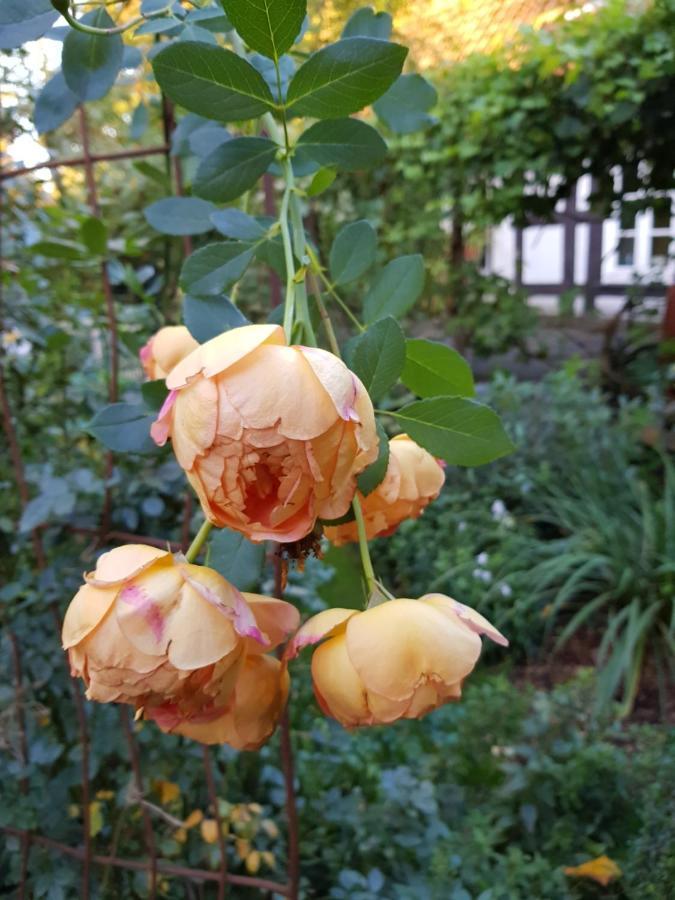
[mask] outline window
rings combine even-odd
[[[635,263],[635,234],[637,209],[635,203],[630,201],[624,201],[621,205],[619,217],[619,229],[617,251],[619,266],[633,266]]]
[[[660,267],[666,266],[669,258],[671,247],[671,228],[672,204],[670,198],[663,198],[654,202],[653,211],[653,220],[649,253],[650,257],[650,265]]]

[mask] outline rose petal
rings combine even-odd
[[[457,616],[463,625],[469,628],[475,634],[488,636],[493,642],[505,647],[509,646],[509,642],[488,620],[475,610],[453,599],[441,594],[429,594],[422,597],[420,601],[433,606],[446,615]]]
[[[107,614],[113,604],[118,591],[117,587],[107,588],[98,588],[86,583],[80,588],[67,609],[62,626],[62,636],[63,648],[67,650],[78,644],[96,628]]]
[[[170,390],[183,388],[196,376],[200,374],[207,378],[217,375],[241,360],[258,347],[266,343],[282,345],[286,343],[283,330],[279,325],[250,325],[232,329],[200,346],[179,363],[170,373],[165,383]]]
[[[315,644],[322,640],[335,634],[349,619],[358,614],[358,610],[341,608],[330,608],[319,613],[308,620],[298,631],[286,650],[285,658],[295,658],[304,647]]]
[[[128,544],[114,549],[103,554],[98,558],[94,572],[84,575],[88,583],[97,586],[102,586],[118,584],[133,577],[153,564],[160,559],[170,555],[170,551],[140,544]]]
[[[452,684],[462,680],[473,668],[480,654],[481,646],[480,639],[460,623],[453,622],[429,604],[407,599],[398,599],[383,603],[351,618],[346,627],[346,642],[350,658],[367,689],[392,700],[411,698],[419,685],[429,680]]]

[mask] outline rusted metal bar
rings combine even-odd
[[[30,495],[25,475],[21,451],[18,441],[13,417],[5,384],[3,368],[0,363],[0,406],[2,414],[3,429],[5,433],[13,467],[21,508],[25,509],[30,499]],[[45,568],[46,560],[40,534],[37,529],[32,529],[31,534],[34,554],[39,568]]]
[[[0,826],[0,831],[18,838],[26,835],[31,844],[43,846],[75,859],[81,860],[85,857],[82,848],[73,847],[53,839],[9,826]],[[210,870],[186,867],[159,860],[157,864],[157,871],[162,874],[172,875],[198,881],[217,882],[221,877],[219,872]],[[274,881],[248,876],[228,874],[227,881],[231,884],[267,891],[289,897],[289,886]],[[149,871],[149,861],[131,860],[113,856],[93,855],[90,860],[96,865],[109,866],[135,871]]]
[[[13,631],[9,628],[7,632],[11,648],[15,689],[16,716],[19,739],[19,756],[22,767],[26,767],[29,761],[29,753],[26,734],[23,691],[23,678],[19,643]],[[27,894],[28,867],[30,850],[30,842],[24,834],[21,838],[21,856],[20,879],[18,894],[19,900],[24,900]],[[19,783],[20,791],[24,796],[29,792],[29,782],[25,772],[21,777]]]
[[[286,810],[288,833],[287,864],[288,886],[288,897],[294,900],[298,898],[300,874],[299,839],[299,825],[294,780],[294,764],[289,716],[287,708],[280,719],[280,738],[281,764],[284,781]],[[283,590],[283,576],[281,555],[277,552],[274,556],[274,596],[282,600]]]
[[[226,895],[227,877],[227,851],[223,831],[223,825],[219,809],[217,790],[214,777],[210,751],[209,746],[203,745],[202,749],[205,774],[210,804],[211,804],[218,831],[217,836],[220,858],[219,872],[221,877],[218,886],[218,900],[224,900]]]
[[[104,296],[109,336],[109,362],[108,399],[111,404],[118,400],[118,337],[117,320],[114,299],[106,262],[104,259],[101,264],[101,279]],[[96,217],[100,215],[93,160],[90,147],[87,116],[83,103],[78,109],[88,200],[92,215]],[[105,459],[105,479],[106,483],[101,521],[101,535],[108,531],[111,513],[112,496],[109,484],[114,468],[114,458],[112,452],[107,452]]]
[[[81,899],[88,900],[90,893],[90,872],[92,856],[91,827],[91,793],[89,773],[89,742],[85,706],[78,682],[70,676],[69,665],[66,657],[64,657],[67,676],[75,706],[82,757],[81,763],[83,832],[83,843],[82,858],[84,862],[82,871],[81,892]],[[62,623],[57,605],[52,602],[50,609],[56,632],[60,639]]]
[[[148,869],[150,877],[150,882],[148,895],[152,900],[156,897],[157,887],[157,855],[155,837],[152,821],[148,810],[141,802],[141,811],[146,848],[150,858]],[[144,795],[142,775],[138,748],[129,719],[128,711],[125,706],[120,706],[119,713],[129,750],[135,787],[140,800]]]
[[[105,154],[92,154],[88,157],[84,156],[68,158],[59,160],[51,160],[30,166],[17,168],[0,173],[0,181],[4,181],[19,177],[41,169],[55,169],[66,167],[86,166],[88,162],[95,163],[127,160],[165,154],[170,150],[170,146],[160,145],[155,147],[113,152]]]

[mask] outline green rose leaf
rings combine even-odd
[[[107,94],[115,82],[123,63],[124,45],[120,35],[93,35],[70,29],[64,40],[62,56],[62,68],[65,81],[69,89],[82,101],[91,101],[100,99]],[[81,17],[82,23],[100,28],[111,28],[115,24],[102,7]]]
[[[405,339],[402,331],[395,319],[388,317],[377,322],[360,335],[350,344],[349,363],[350,367],[363,383],[373,400],[378,400],[395,384],[402,372],[405,362]]]
[[[370,323],[389,315],[397,317],[404,315],[415,303],[421,294],[424,284],[424,261],[420,254],[400,257],[388,263],[378,275],[364,301],[364,315],[366,323]]]
[[[444,396],[412,402],[393,414],[410,437],[435,456],[453,465],[464,466],[476,466],[488,463],[512,452],[515,448],[507,435],[497,414],[490,408],[473,400],[457,397]]]
[[[128,403],[113,403],[100,410],[86,427],[86,430],[104,444],[108,449],[121,453],[153,453],[157,448],[150,435],[150,427],[156,416],[149,414],[144,405]]]
[[[62,73],[59,71],[45,84],[36,99],[34,117],[36,129],[40,135],[53,131],[68,120],[77,108],[79,102],[78,98],[67,85]]]
[[[210,119],[221,121],[239,121],[254,118],[276,107],[268,86],[262,76],[254,67],[231,51],[199,42],[186,41],[169,44],[153,58],[153,69],[160,89],[174,101],[190,111]]]
[[[407,339],[406,344],[406,359],[401,379],[405,386],[422,398],[437,397],[443,395],[451,395],[463,397],[472,397],[475,393],[473,376],[469,364],[456,350],[442,343],[423,339]]]
[[[98,218],[92,216],[87,218],[80,224],[80,238],[91,254],[99,256],[105,255],[107,251],[107,242],[108,238],[107,229],[104,223]]]
[[[49,0],[3,0],[0,4],[0,49],[5,50],[17,48],[26,42],[38,39],[48,30],[58,17],[58,13],[54,8]]]
[[[148,223],[160,233],[177,236],[202,234],[213,229],[211,216],[216,210],[215,205],[202,199],[191,197],[169,197],[158,201],[145,208],[144,215]]]
[[[232,302],[225,297],[199,297],[191,295],[185,295],[183,302],[183,316],[184,322],[191,334],[198,342],[202,343],[215,337],[224,332],[251,323]]]
[[[314,176],[307,190],[307,195],[310,197],[318,196],[329,188],[333,183],[337,176],[336,170],[332,168],[321,168]]]
[[[343,285],[354,281],[366,272],[374,263],[377,244],[377,237],[375,231],[367,221],[361,220],[346,225],[339,231],[331,247],[329,259],[329,267],[331,277],[335,285]]]
[[[164,378],[145,382],[141,386],[141,394],[146,407],[151,412],[157,414],[161,409],[167,397],[168,392]]]
[[[254,251],[250,244],[239,241],[209,244],[193,253],[184,263],[180,279],[183,290],[196,295],[218,295],[224,293],[243,275],[253,256]]]
[[[298,141],[295,158],[296,162],[313,161],[325,167],[335,167],[348,171],[369,168],[380,162],[386,155],[387,145],[377,131],[365,123],[355,119],[344,118],[340,119],[328,119],[314,124],[301,135]]]
[[[208,564],[215,569],[228,581],[240,590],[244,591],[249,590],[257,586],[261,576],[265,553],[265,543],[254,544],[242,535],[229,529],[219,529],[209,540]]]
[[[343,38],[362,36],[388,41],[392,31],[392,18],[390,14],[385,12],[376,13],[371,7],[365,7],[356,11],[347,22],[342,33]]]
[[[220,0],[229,19],[248,47],[276,61],[291,47],[301,30],[306,14],[306,0]]]
[[[419,74],[401,75],[388,91],[374,103],[374,109],[380,119],[394,132],[401,134],[417,131],[437,121],[427,112],[436,105],[438,98],[435,88]]]
[[[255,185],[258,180],[267,170],[274,158],[278,148],[276,144],[264,138],[252,137],[243,137],[230,140],[218,147],[203,160],[198,169],[193,184],[193,190],[196,195],[218,202],[229,202],[237,198]]]
[[[358,476],[357,483],[359,491],[365,496],[367,496],[380,485],[386,474],[388,466],[390,453],[389,440],[387,435],[378,419],[376,422],[376,426],[379,442],[378,457],[373,463]]]
[[[269,226],[274,220],[253,217],[236,208],[232,208],[217,211],[211,215],[211,220],[215,228],[226,237],[242,241],[256,242],[264,238]]]
[[[314,53],[296,72],[288,89],[287,102],[290,114],[326,119],[349,115],[370,104],[385,92],[399,75],[407,54],[407,49],[399,45],[366,37],[354,37],[339,41]]]

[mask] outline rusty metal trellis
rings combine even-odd
[[[229,885],[255,888],[297,900],[299,887],[299,840],[291,734],[287,712],[280,721],[281,765],[284,778],[288,832],[287,879],[285,883],[257,877],[233,874],[228,871],[226,845],[222,833],[216,781],[209,748],[203,748],[203,767],[209,802],[218,825],[220,865],[217,871],[177,865],[158,858],[152,819],[147,808],[141,803],[143,833],[147,859],[139,860],[93,853],[90,820],[89,742],[85,704],[79,684],[69,677],[75,710],[82,755],[81,794],[83,817],[83,846],[74,847],[35,832],[9,826],[0,826],[0,831],[19,839],[21,856],[20,879],[17,896],[22,900],[28,896],[29,861],[31,846],[40,846],[81,862],[82,870],[80,893],[82,900],[90,900],[92,865],[148,873],[148,897],[156,898],[158,875],[176,876],[200,883],[216,882],[219,900],[226,896]],[[40,169],[83,166],[89,206],[93,216],[99,214],[95,173],[95,163],[164,155],[173,174],[176,193],[182,195],[182,173],[179,159],[171,156],[171,139],[174,123],[172,105],[163,97],[162,114],[165,143],[159,146],[102,154],[91,154],[87,117],[83,105],[78,109],[82,156],[58,160],[0,172],[0,183]],[[21,505],[24,509],[30,500],[19,441],[2,370],[0,365],[0,410]],[[117,326],[114,298],[104,261],[101,272],[110,347],[109,353],[108,394],[110,402],[115,402],[118,395]],[[23,695],[24,691],[20,647],[16,637],[10,629],[8,635],[11,649],[20,755],[23,766],[29,764],[30,752],[26,736]],[[99,529],[72,528],[75,533],[90,534],[99,546],[110,540],[131,541],[166,546],[167,542],[151,537],[110,530],[111,492],[106,488]],[[139,749],[126,707],[120,707],[120,719],[128,747],[134,786],[139,797],[143,797],[143,778]],[[34,528],[31,535],[37,569],[44,569],[47,563],[40,528]],[[193,499],[186,493],[180,544],[171,544],[173,550],[187,544]],[[265,211],[274,213],[274,194],[271,177],[265,176]],[[275,589],[281,598],[281,561],[275,557]],[[56,631],[60,636],[61,622],[58,608],[53,603],[50,608]],[[273,306],[278,300],[278,282],[271,272],[270,287]],[[106,482],[112,473],[114,456],[107,452],[105,459]],[[20,781],[20,790],[26,794],[30,786],[26,776]],[[183,240],[184,253],[192,252],[190,237]]]

